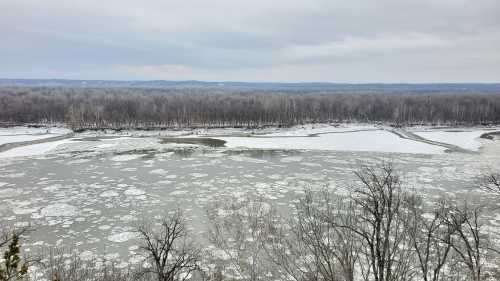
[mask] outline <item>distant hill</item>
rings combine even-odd
[[[500,93],[500,83],[440,83],[418,84],[388,84],[376,83],[362,84],[328,83],[317,82],[311,83],[285,83],[263,82],[217,82],[195,81],[172,81],[162,80],[140,81],[89,80],[42,79],[0,79],[0,86],[39,87],[104,88],[147,88],[170,89],[202,88],[213,89],[222,89],[248,91],[262,90],[263,91],[286,91],[309,92],[329,91],[330,92],[353,92],[406,93],[433,92],[454,93],[473,93],[477,92],[482,93]]]

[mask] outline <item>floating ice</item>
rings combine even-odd
[[[77,208],[71,205],[63,203],[55,203],[57,204],[52,204],[47,206],[47,207],[42,208],[41,213],[42,216],[50,217],[55,216],[75,216],[77,212]]]
[[[168,172],[163,169],[156,169],[151,171],[148,173],[153,174],[164,174]]]
[[[142,195],[146,193],[143,190],[135,188],[136,187],[133,187],[129,189],[124,192],[125,195],[133,196]]]
[[[286,157],[281,159],[281,162],[286,163],[294,162],[298,162],[302,161],[303,157],[295,156],[289,156],[291,157]]]
[[[139,255],[135,254],[137,255],[131,255],[131,257],[130,257],[128,262],[131,264],[135,264],[142,263],[146,260],[147,257],[145,256]]]
[[[118,155],[111,158],[112,161],[118,161],[116,162],[124,161],[128,161],[140,158],[144,156],[144,154],[124,154],[122,155]]]
[[[132,239],[137,238],[137,234],[133,232],[120,232],[122,233],[118,233],[110,235],[107,239],[112,242],[120,243],[125,242]]]
[[[208,176],[208,174],[198,173],[191,173],[190,175],[195,178],[200,178]]]
[[[107,230],[111,228],[111,226],[107,225],[102,225],[98,227],[98,229],[103,230]]]
[[[133,221],[137,220],[137,218],[131,215],[125,215],[121,217],[120,220],[123,221]]]
[[[116,197],[120,195],[117,192],[113,191],[106,191],[102,193],[101,192],[100,197]]]
[[[21,192],[20,190],[17,190],[13,188],[3,188],[1,189],[0,190],[0,198],[2,198],[18,196]]]
[[[241,156],[231,156],[230,159],[234,161],[242,162],[259,163],[267,163],[267,161],[262,159],[258,159],[249,157]]]
[[[13,210],[14,214],[18,215],[31,214],[38,211],[39,208],[38,207],[32,208],[23,208],[15,207]]]
[[[169,194],[174,196],[178,195],[182,195],[187,194],[187,191],[185,190],[176,190],[178,191],[174,191]]]
[[[92,251],[88,250],[86,250],[79,254],[79,257],[84,261],[89,261],[93,259],[94,257],[94,253]]]

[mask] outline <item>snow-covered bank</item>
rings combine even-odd
[[[469,128],[456,128],[442,129],[427,128],[423,129],[414,129],[410,131],[423,138],[428,140],[450,144],[455,145],[464,149],[475,151],[478,151],[482,144],[486,140],[479,138],[484,134],[490,132],[495,131],[495,129]]]
[[[91,131],[75,134],[74,137],[62,140],[58,139],[49,142],[24,145],[0,152],[0,158],[25,157],[57,153],[69,153],[79,151],[102,153],[112,152],[117,153],[136,150],[158,150],[206,147],[201,144],[185,143],[162,143],[162,138],[167,137],[183,138],[204,137],[216,138],[225,141],[226,149],[241,149],[316,150],[339,151],[363,151],[397,153],[432,154],[440,154],[450,150],[457,151],[478,151],[482,144],[492,140],[480,140],[479,137],[486,132],[493,132],[493,128],[439,128],[425,127],[398,129],[370,124],[312,124],[283,128],[248,129],[238,128],[149,131]],[[69,131],[65,129],[19,128],[0,129],[0,144],[9,142],[12,138],[22,142],[31,141],[38,142],[42,138],[60,135]],[[404,136],[413,134],[413,138]]]
[[[34,135],[55,134],[66,134],[71,132],[71,130],[67,128],[61,127],[34,127],[19,126],[15,127],[5,127],[7,128],[0,127],[0,136],[23,135]]]
[[[397,129],[381,125],[363,124],[338,124],[334,126],[326,124],[298,126],[276,132],[249,137],[238,137],[228,136],[219,138],[227,142],[226,146],[233,148],[270,149],[291,149],[361,151],[404,153],[436,154],[453,151],[462,152],[478,151],[481,146],[490,140],[479,139],[486,132],[500,131],[500,128],[482,127],[456,128],[436,128],[432,127],[402,128]],[[414,139],[406,135],[414,135]]]
[[[66,128],[60,127],[32,128],[34,127],[10,127],[8,128],[0,128],[0,158],[23,157],[44,154],[66,141],[65,139],[71,137],[72,131]]]
[[[124,130],[116,131],[112,130],[92,131],[85,131],[77,135],[82,136],[93,137],[118,136],[143,137],[193,137],[197,136],[208,137],[237,136],[259,135],[270,136],[308,136],[316,134],[320,134],[334,132],[345,132],[363,130],[374,130],[378,129],[374,124],[353,123],[338,123],[332,124],[320,123],[318,124],[310,124],[298,125],[290,127],[266,127],[257,129],[253,128],[201,128],[189,129],[191,128],[162,130]]]
[[[71,132],[71,130],[64,128],[57,127],[49,128],[41,128],[19,127],[13,127],[9,128],[0,128],[0,145],[9,143],[13,143],[30,141],[44,139],[62,135],[67,134]]]
[[[338,133],[344,133],[364,131],[380,130],[380,128],[374,125],[368,124],[338,124],[334,125],[328,124],[306,124],[308,125],[293,126],[295,127],[280,129],[278,128],[278,132],[266,133],[265,136],[280,137],[303,137],[314,136],[323,134]]]
[[[61,140],[41,143],[23,146],[13,148],[3,152],[0,152],[0,158],[24,157],[42,155],[46,154],[52,151],[58,147],[58,146],[72,141],[68,139],[64,139],[66,140]]]
[[[367,131],[354,131],[350,132],[325,134],[315,137],[244,137],[223,137],[219,138],[226,141],[226,146],[230,148],[272,149],[312,150],[327,150],[350,151],[364,151],[381,152],[404,153],[436,154],[443,153],[445,149],[442,147],[400,138],[394,134],[383,130],[369,130]]]

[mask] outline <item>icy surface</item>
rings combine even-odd
[[[439,154],[444,152],[443,147],[401,138],[390,132],[383,130],[370,130],[366,131],[358,131],[339,133],[324,134],[314,137],[273,137],[269,138],[265,137],[222,137],[219,139],[226,140],[226,147],[237,148],[266,149],[286,149],[325,150],[362,151],[405,153]]]
[[[2,144],[11,143],[22,142],[36,140],[53,137],[57,135],[47,134],[42,134],[40,135],[0,135],[0,145]]]
[[[76,215],[77,211],[77,208],[71,205],[62,203],[57,203],[59,204],[52,204],[45,207],[41,209],[41,215],[49,217],[54,216],[72,216]]]
[[[17,127],[13,127],[11,128],[0,128],[0,145],[8,143],[12,143],[30,141],[36,140],[53,137],[69,133],[72,131],[64,128],[39,128]]]
[[[282,208],[291,208],[293,201],[307,189],[318,190],[326,188],[340,194],[350,194],[355,178],[353,172],[360,163],[373,164],[385,160],[393,161],[404,176],[405,183],[427,199],[434,199],[444,195],[453,198],[465,198],[471,203],[492,200],[488,195],[475,187],[478,177],[484,172],[500,166],[500,142],[486,141],[479,153],[440,153],[444,148],[402,139],[392,133],[374,128],[352,132],[328,133],[331,128],[321,127],[325,134],[311,137],[292,136],[271,137],[227,137],[229,148],[161,144],[157,137],[127,137],[86,140],[79,135],[59,143],[41,156],[0,160],[0,216],[11,225],[32,225],[36,231],[30,233],[26,248],[33,251],[53,246],[71,245],[86,258],[105,255],[119,264],[123,262],[139,263],[142,257],[131,257],[129,253],[137,251],[138,240],[134,229],[145,219],[158,223],[163,214],[178,207],[183,209],[197,238],[206,239],[206,208],[216,200],[241,200],[248,196],[256,195]],[[231,140],[240,139],[243,145],[260,147],[239,149]],[[500,215],[492,215],[492,225],[500,225]],[[352,151],[353,147],[367,151]],[[299,135],[310,135],[308,130]],[[383,152],[370,152],[372,148]],[[275,145],[268,150],[266,145]]]
[[[278,128],[270,128],[259,130],[225,129],[216,129],[183,131],[183,134],[194,134],[195,137],[208,136],[226,141],[226,147],[230,149],[240,148],[253,149],[327,150],[332,151],[365,151],[395,153],[438,154],[442,153],[448,148],[441,146],[403,138],[389,131],[373,125],[339,124],[341,125],[315,124],[282,129]],[[175,143],[165,144],[161,143],[161,136],[172,135],[170,131],[164,132],[145,132],[145,136],[139,136],[139,131],[127,131],[113,134],[87,133],[79,134],[72,139],[18,147],[0,153],[0,158],[19,157],[24,157],[58,153],[93,152],[97,153],[124,152],[141,150],[145,153],[120,154],[113,157],[113,162],[129,161],[146,156],[149,150],[163,150],[184,148],[188,149],[204,147],[200,144],[189,144]],[[470,129],[466,130],[415,130],[416,135],[435,141],[456,145],[469,150],[478,150],[481,145],[478,137],[486,131],[482,129]],[[180,135],[180,131],[171,131]]]
[[[327,124],[308,124],[306,125],[296,126],[289,128],[281,129],[277,132],[265,134],[265,136],[308,136],[316,134],[336,133],[361,131],[378,130],[377,126],[371,125],[345,124],[339,124],[335,126]]]
[[[108,240],[112,242],[120,243],[125,242],[131,239],[133,239],[137,237],[137,234],[133,232],[122,232],[120,233],[113,234],[109,236],[108,235]]]
[[[34,135],[55,134],[66,134],[72,132],[69,129],[60,127],[38,128],[24,127],[20,126],[18,127],[0,128],[0,136],[22,135]]]
[[[413,132],[417,135],[429,140],[451,144],[458,146],[462,148],[471,150],[476,151],[481,147],[480,136],[485,133],[490,132],[485,130],[427,130],[425,131],[419,131]]]
[[[0,153],[0,158],[18,157],[22,157],[42,155],[48,153],[56,148],[60,145],[70,142],[70,140],[64,140],[56,141],[23,146],[14,148]]]

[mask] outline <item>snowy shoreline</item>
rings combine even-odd
[[[289,150],[359,151],[366,152],[408,153],[427,154],[439,154],[447,152],[477,152],[485,142],[492,141],[497,138],[494,133],[492,139],[478,139],[485,134],[499,131],[500,127],[447,127],[419,126],[404,128],[397,128],[378,124],[358,123],[337,123],[333,124],[313,124],[301,125],[288,128],[271,127],[262,129],[229,128],[170,130],[151,131],[131,130],[113,131],[115,130],[89,131],[78,133],[60,127],[44,128],[15,127],[11,128],[0,128],[0,147],[5,146],[0,151],[0,158],[21,157],[41,155],[55,153],[66,153],[74,151],[118,152],[138,150],[150,150],[179,149],[205,147],[202,141],[198,144],[189,143],[166,144],[161,141],[165,138],[212,138],[225,142],[224,149],[251,149],[264,150],[268,149]]]

